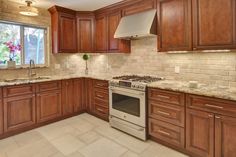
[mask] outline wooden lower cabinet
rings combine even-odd
[[[37,94],[37,121],[38,123],[45,122],[59,118],[62,114],[61,107],[62,109],[61,100],[61,90],[52,90],[54,91],[50,91]]]
[[[190,109],[187,109],[186,116],[186,148],[187,150],[195,155],[202,157],[214,157],[214,114],[206,112],[199,111]]]
[[[16,131],[20,129],[23,129],[32,125],[36,123],[36,112],[35,95],[29,94],[31,95],[26,95],[14,97],[6,98],[4,100],[4,132]]]
[[[0,135],[3,134],[3,109],[2,96],[2,90],[0,87]]]
[[[73,97],[74,101],[74,112],[78,112],[87,110],[86,109],[86,105],[83,103],[84,89],[84,79],[82,78],[78,79],[74,79],[73,84],[73,89],[74,99]]]
[[[74,113],[74,88],[73,79],[69,79],[71,80],[63,80],[62,83],[62,107],[63,115],[70,115]]]
[[[215,117],[215,157],[236,157],[236,135],[235,137],[236,131],[236,118],[229,117],[225,116],[217,115]]]

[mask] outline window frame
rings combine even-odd
[[[21,59],[21,61],[20,65],[16,65],[16,68],[28,68],[29,66],[29,64],[25,64],[25,58],[24,39],[24,28],[27,27],[33,28],[40,29],[44,30],[44,49],[45,63],[43,64],[35,64],[35,66],[40,68],[41,67],[49,67],[49,60],[50,60],[49,56],[50,53],[48,41],[49,41],[49,27],[43,26],[38,26],[31,24],[27,24],[15,22],[0,20],[0,24],[7,24],[20,26],[20,41],[22,48],[20,55]],[[7,65],[0,65],[0,69],[7,69]]]

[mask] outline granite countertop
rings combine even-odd
[[[148,85],[148,87],[159,88],[159,89],[170,90],[178,92],[181,92],[190,94],[194,94],[199,95],[212,97],[230,100],[236,101],[236,88],[232,88],[221,86],[216,86],[204,84],[198,84],[198,88],[190,88],[189,86],[189,82],[183,81],[176,81],[164,80],[162,81],[151,83]]]

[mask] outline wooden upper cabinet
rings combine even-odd
[[[141,12],[153,9],[157,8],[156,7],[156,0],[137,0],[137,2],[135,2],[128,6],[123,9],[123,15],[126,16]]]
[[[235,6],[236,4],[235,0],[192,0],[193,10],[193,29],[194,43],[193,41],[194,50],[201,49],[225,49],[236,48],[236,25],[235,16],[236,10]]]
[[[192,50],[192,34],[191,23],[192,25],[191,16],[191,0],[158,0],[157,3],[158,25],[158,47],[159,51],[183,51]]]
[[[114,35],[118,26],[122,16],[122,12],[120,11],[116,11],[118,12],[113,12],[108,15],[108,51],[111,52],[118,52],[129,53],[130,51],[130,41],[126,40],[122,40],[116,39],[115,40]]]
[[[186,149],[190,152],[198,156],[203,157],[214,157],[214,114],[209,113],[190,109],[187,109],[186,116]]]
[[[97,52],[106,52],[108,48],[107,35],[108,33],[107,18],[106,14],[104,14],[96,16],[96,27],[95,31],[96,49]]]
[[[49,10],[51,14],[52,28],[52,39],[53,53],[76,53],[77,51],[77,36],[76,17],[76,12],[72,10],[64,8],[57,6],[55,6],[49,9]]]
[[[216,115],[215,118],[215,157],[236,157],[236,151],[235,153],[236,147],[236,138],[235,134],[236,130],[236,118],[229,117],[225,116],[220,116]]]
[[[81,52],[93,52],[94,50],[94,26],[95,18],[93,13],[81,12],[80,11],[77,15],[77,39],[78,51]]]
[[[62,83],[62,103],[63,115],[68,115],[73,114],[74,110],[74,90],[73,86],[74,88],[73,80],[71,79],[69,80],[63,80]]]

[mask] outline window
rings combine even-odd
[[[16,62],[16,65],[21,66],[26,66],[29,64],[30,60],[34,60],[36,65],[42,66],[46,65],[47,58],[46,51],[46,29],[44,28],[39,28],[35,27],[16,24],[1,22],[0,23],[0,66],[5,66],[7,65],[7,61],[12,60]]]

